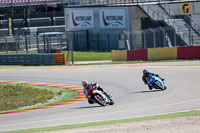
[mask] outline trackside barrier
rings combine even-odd
[[[200,46],[190,46],[188,47],[179,47],[161,48],[153,48],[138,50],[128,50],[127,53],[124,49],[123,51],[117,50],[113,50],[111,53],[112,61],[128,61],[141,60],[145,61],[146,60],[153,61],[162,60],[166,60],[183,59],[200,59]],[[123,55],[126,54],[128,55]]]
[[[166,60],[177,59],[177,48],[175,47],[172,47],[168,48],[149,48],[148,51],[148,59],[149,61],[162,60]]]
[[[56,61],[54,57],[55,57],[54,54],[0,54],[0,65],[57,65],[66,64],[66,61],[63,61],[64,59],[65,58],[59,59],[56,58]],[[64,56],[62,53],[61,56]],[[57,54],[56,57],[58,56]]]
[[[191,46],[189,47],[177,47],[177,59],[200,59],[200,46]]]
[[[66,55],[63,53],[55,53],[54,56],[54,61],[56,65],[66,65]]]
[[[113,50],[112,49],[111,54],[112,61],[127,61],[127,51],[125,50]]]
[[[143,49],[141,50],[128,50],[127,53],[127,59],[128,61],[139,60],[148,60],[148,56],[147,49]]]

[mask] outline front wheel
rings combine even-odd
[[[106,106],[106,102],[103,97],[102,95],[96,94],[95,93],[94,98],[96,103],[102,106]]]
[[[158,89],[165,90],[165,87],[162,87],[161,83],[157,81],[155,83],[158,88]]]

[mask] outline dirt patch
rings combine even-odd
[[[44,132],[38,132],[41,133],[200,133],[200,115],[198,116],[184,117],[176,118],[172,118],[156,120],[143,121],[139,122],[131,122],[127,123],[115,124],[100,126],[89,127],[79,128],[74,129],[60,130]]]

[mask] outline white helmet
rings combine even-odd
[[[83,80],[82,83],[83,87],[88,87],[89,84],[87,80]]]

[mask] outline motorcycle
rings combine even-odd
[[[153,88],[157,89],[164,90],[167,88],[164,83],[161,79],[160,77],[155,76],[153,75],[151,73],[149,78],[146,78],[148,85],[149,85]]]
[[[99,90],[98,91],[97,85],[93,86],[90,86],[90,90],[87,95],[88,98],[95,103],[96,103],[102,106],[111,105],[115,104],[114,103],[113,99],[112,98],[108,98],[108,96],[103,92]]]

